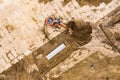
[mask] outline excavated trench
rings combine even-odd
[[[90,23],[81,21],[70,21],[70,23],[69,21],[67,25],[70,26],[72,26],[73,31],[74,31],[72,35],[71,34],[73,41],[74,41],[78,43],[80,46],[81,44],[81,46],[86,44],[91,40],[92,36],[91,37],[92,32],[92,28]]]
[[[32,53],[31,55],[30,55],[27,57],[26,57],[18,63],[14,65],[10,68],[2,73],[3,74],[0,74],[4,76],[0,76],[0,80],[42,80],[41,76],[39,75],[41,75],[39,71],[34,71],[30,73],[29,74],[26,70],[26,67],[30,66],[32,64],[36,63],[34,57]],[[91,35],[92,31],[92,27],[91,27],[90,23],[84,23],[84,21],[82,26],[81,23],[82,22],[77,21],[73,22],[75,21],[71,21],[66,25],[71,26],[75,26],[73,27],[72,27],[74,31],[73,35],[70,36],[70,34],[69,36],[72,38],[70,39],[75,41],[74,42],[81,46],[86,44],[90,41],[92,37]],[[105,29],[106,28],[106,24],[105,27],[103,24],[102,29],[105,35],[109,41],[112,47],[113,45],[113,47],[116,46],[115,48],[117,47],[118,52],[119,50],[118,51],[119,45],[119,34],[120,36],[119,32],[113,33],[112,36],[112,38],[111,35],[108,34],[112,32],[109,32],[113,30],[111,30],[109,31]],[[114,25],[119,23],[119,19],[117,18],[118,20],[115,21],[114,19],[115,22],[112,23],[112,26],[114,26]],[[110,27],[109,27],[110,29],[112,28]],[[114,36],[114,39],[111,39],[113,38]],[[114,17],[115,20],[116,18]],[[64,34],[67,35],[68,35],[68,34]],[[114,10],[113,12],[115,12]],[[108,24],[107,26],[109,26]]]
[[[61,75],[57,78],[54,78],[53,76],[53,80],[119,80],[120,78],[120,74],[119,72],[120,66],[119,62],[120,58],[119,56],[115,57],[106,57],[105,55],[101,54],[101,52],[97,51],[99,52],[97,52],[86,58],[77,64],[72,68]],[[113,52],[114,51],[120,52],[119,49],[120,51],[120,27],[119,29],[120,23],[120,6],[118,7],[109,14],[107,15],[98,22],[95,24],[98,25],[98,30],[101,32],[98,32],[99,36],[104,35],[104,39],[102,40],[108,43],[106,44],[108,44],[113,48]],[[92,33],[90,32],[88,31],[88,33]]]
[[[29,80],[27,79],[32,80],[42,80],[40,75],[45,73],[57,65],[61,62],[65,60],[68,56],[80,46],[82,46],[86,44],[90,41],[92,37],[91,38],[92,29],[91,25],[88,23],[86,23],[82,21],[82,23],[78,21],[77,22],[75,21],[71,21],[66,24],[69,26],[74,26],[72,27],[71,27],[74,31],[72,35],[71,35],[68,33],[64,32],[59,35],[41,47],[36,51],[32,54],[26,57],[22,60],[18,62],[18,63],[14,65],[10,68],[2,73],[2,74],[6,75],[5,76],[3,80]],[[61,52],[59,54],[49,61],[45,59],[45,54],[46,56],[49,52],[50,51],[52,50],[61,43],[65,43],[67,47]],[[33,65],[31,64],[36,64],[39,69],[39,71],[33,70],[30,74],[29,72],[29,68],[30,70],[29,66]],[[43,57],[38,59],[37,57],[41,55],[44,55]],[[58,59],[59,57],[59,61]]]
[[[25,58],[18,63],[14,65],[6,71],[5,71],[1,74],[6,76],[1,76],[1,79],[0,80],[42,80],[42,79],[40,75],[42,74],[38,71],[34,71],[30,73],[29,74],[26,70],[26,67],[30,66],[32,64],[36,63],[33,55],[31,54],[29,58],[29,56]],[[75,21],[71,21],[66,25],[71,26],[75,26],[73,27],[72,27],[74,31],[73,34],[74,35],[71,35],[65,33],[63,34],[67,36],[68,35],[72,38],[71,39],[72,41],[73,39],[76,44],[81,46],[87,44],[91,39],[92,38],[90,34],[92,33],[92,28],[90,23],[84,23],[83,21],[81,25],[81,22],[77,21],[73,22]],[[104,31],[104,30],[106,30],[107,29],[103,29],[103,33],[104,32],[105,36],[109,39],[111,46],[115,47],[113,46],[116,42],[116,39],[119,39],[119,34],[117,33],[116,35],[115,33],[114,40],[112,39],[111,38],[111,34],[109,37],[108,33],[109,33],[108,31]],[[119,19],[117,17],[118,21],[117,19],[115,22],[114,21],[112,25],[118,24],[119,23]],[[106,28],[106,26],[103,26],[103,28]],[[115,36],[116,36],[117,36],[116,38]]]

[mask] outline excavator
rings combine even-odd
[[[72,35],[73,31],[70,27],[71,26],[68,26],[61,21],[60,19],[49,16],[49,17],[46,18],[44,22],[44,25],[52,27],[56,29],[56,28],[62,31],[65,31]]]

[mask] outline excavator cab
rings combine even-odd
[[[45,20],[44,24],[51,27],[60,29],[62,31],[66,31],[70,33],[68,34],[72,34],[73,32],[73,31],[70,27],[63,23],[62,22],[59,18],[47,17]]]
[[[49,26],[51,26],[52,28],[53,24],[54,18],[50,17],[47,17],[45,20],[44,25]]]

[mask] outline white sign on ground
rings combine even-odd
[[[47,59],[49,60],[56,55],[66,47],[67,46],[63,43],[60,45],[55,49],[46,56]]]

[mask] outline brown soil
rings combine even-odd
[[[8,25],[4,27],[9,31],[7,32],[10,32],[14,31],[14,26],[12,25]]]
[[[2,73],[4,74],[1,74],[7,76],[3,79],[8,80],[40,80],[41,78],[41,74],[48,71],[49,69],[50,67],[50,69],[57,65],[59,63],[63,61],[64,61],[64,59],[68,57],[70,54],[71,53],[75,50],[76,50],[77,45],[72,42],[76,41],[76,42],[81,45],[85,45],[87,43],[91,40],[90,34],[92,33],[92,29],[90,25],[87,23],[83,24],[83,21],[82,24],[84,25],[78,25],[82,23],[78,22],[77,21],[77,25],[74,21],[72,21],[67,24],[69,26],[73,26],[74,32],[72,36],[68,34],[67,34],[64,32],[59,35],[52,40],[53,41],[51,44],[51,41],[41,47],[35,53],[37,52],[38,54],[42,53],[42,55],[47,55],[52,48],[53,51],[53,48],[54,48],[59,44],[64,42],[66,45],[67,46],[65,50],[64,50],[55,57],[50,60],[49,61],[49,65],[47,61],[46,63],[46,59],[43,58],[45,57],[39,58],[41,59],[36,59],[36,55],[34,55],[34,53],[26,57],[18,63],[14,65],[6,71]],[[27,72],[27,69],[29,69],[29,66],[33,64],[35,64],[33,63],[37,64],[37,66],[39,69],[39,71],[35,71],[34,73],[34,71],[30,73]],[[51,45],[52,47],[50,47]],[[58,59],[59,57],[59,61]],[[63,36],[65,37],[62,37]]]
[[[73,0],[64,0],[62,4],[64,6],[70,2],[71,1]]]
[[[39,3],[45,3],[45,4],[54,0],[38,0]]]
[[[0,78],[0,80],[42,80],[41,77],[37,71],[36,73],[36,71],[32,73],[28,73],[26,70],[26,68],[28,68],[30,64],[32,64],[34,61],[33,57],[29,56],[27,57],[23,60],[22,60],[18,63],[14,65],[6,71],[5,71],[0,75],[4,75],[6,77],[2,78],[4,77]]]
[[[99,3],[105,2],[103,3],[107,4],[113,0],[76,0],[79,4],[81,6],[87,5],[87,4],[91,6],[99,6],[101,4]],[[63,2],[63,6],[64,6],[72,0],[64,0]]]
[[[92,36],[91,37],[92,29],[92,25],[90,23],[79,20],[80,21],[74,21],[76,22],[72,21],[69,21],[67,25],[67,26],[71,26],[71,30],[72,28],[73,30],[74,31],[72,35],[73,41],[77,42],[80,46],[81,44],[81,46],[86,44],[91,40]]]
[[[118,75],[120,75],[119,68],[120,70],[120,65],[119,63],[120,57],[112,58],[108,58],[100,54],[96,53],[95,54],[89,57],[80,63],[77,64],[71,69],[67,72],[66,72],[62,75],[62,79],[60,80],[120,80],[120,76]]]

